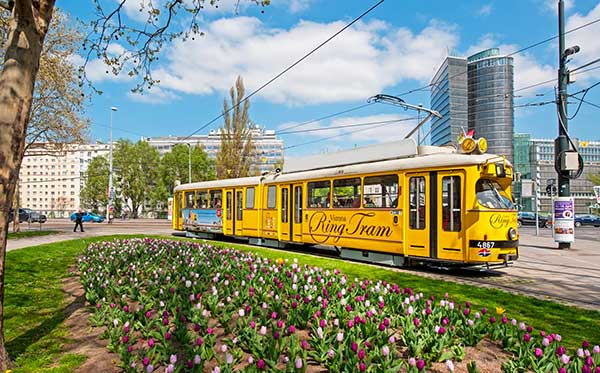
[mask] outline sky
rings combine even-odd
[[[499,47],[501,54],[511,53],[556,35],[558,31],[557,0],[424,1],[414,0],[387,0],[250,99],[249,116],[254,123],[277,133],[284,141],[286,159],[402,139],[418,122],[417,112],[385,104],[365,105],[369,97],[380,93],[398,95],[408,103],[428,107],[430,103],[429,89],[405,93],[426,86],[448,54],[467,56],[490,47]],[[223,125],[222,119],[206,124],[221,113],[223,101],[238,76],[242,76],[247,92],[252,92],[302,57],[375,4],[376,0],[274,0],[264,9],[244,0],[236,8],[234,0],[220,0],[218,9],[207,5],[200,17],[204,36],[184,42],[179,40],[166,44],[152,70],[161,84],[142,95],[131,93],[136,82],[123,75],[105,74],[106,68],[98,59],[87,64],[87,76],[102,94],[90,94],[85,114],[91,119],[91,140],[105,141],[109,138],[110,107],[118,107],[112,118],[113,137],[137,141],[142,137],[169,136],[187,136],[204,127],[199,133],[204,134]],[[531,133],[534,138],[556,138],[558,131],[556,105],[531,105],[553,100],[556,83],[552,82],[531,88],[526,87],[557,78],[559,42],[555,39],[514,55],[515,91],[515,133]],[[577,114],[569,123],[569,134],[582,140],[600,140],[600,85],[589,90]],[[600,22],[566,35],[566,46],[579,45],[581,49],[567,64],[572,70],[600,57]],[[566,0],[566,30],[600,19],[600,2],[591,0]],[[56,5],[72,17],[88,23],[93,19],[91,0],[58,0]],[[583,69],[568,88],[570,94],[591,86],[600,80],[600,62]],[[144,15],[138,10],[147,0],[127,0],[124,17],[129,22],[141,24]],[[119,3],[115,0],[101,0],[104,9],[113,9]],[[576,112],[579,101],[570,99],[569,116]],[[156,4],[164,4],[166,0],[152,0]],[[371,125],[349,127],[363,122]],[[115,42],[114,50],[123,47]],[[76,55],[73,61],[83,60]]]

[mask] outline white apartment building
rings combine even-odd
[[[278,139],[274,130],[267,130],[256,125],[252,132],[252,138],[255,148],[255,159],[254,166],[261,172],[272,170],[275,164],[283,162],[284,150],[284,140]],[[221,142],[220,131],[212,130],[207,135],[181,136],[170,136],[141,138],[147,143],[158,150],[161,156],[171,151],[172,147],[178,144],[187,144],[193,146],[201,146],[210,158],[215,158],[221,146]]]
[[[68,217],[73,212],[80,207],[80,195],[88,165],[91,159],[97,156],[108,156],[109,144],[84,144],[68,145],[62,149],[58,149],[50,144],[34,144],[27,150],[23,159],[19,175],[19,190],[20,206],[38,211],[50,217]]]

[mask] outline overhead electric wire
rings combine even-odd
[[[286,68],[248,95],[243,98],[240,102],[234,105],[230,108],[211,120],[199,128],[183,139],[184,141],[207,127],[233,110],[256,94],[304,60],[337,36],[369,13],[386,0],[379,0],[379,1],[349,23],[341,29],[339,30],[291,65]]]
[[[600,109],[600,105],[595,104],[585,100],[583,98],[573,97],[571,98],[573,98],[580,101],[580,102],[585,103],[596,108]]]
[[[303,143],[292,145],[283,148],[286,149],[290,149],[319,142],[342,136],[344,136],[355,133],[376,128],[378,128],[383,127],[394,123],[386,123],[367,128],[363,128],[353,131],[349,131],[342,134],[326,137]],[[400,122],[409,120],[413,120],[415,118],[408,118],[404,119],[400,119],[395,122]]]
[[[276,132],[279,134],[282,132],[285,132],[291,129],[300,127],[323,120],[331,118],[340,115],[360,109],[366,107],[370,106],[374,104],[374,102],[373,102],[361,105],[332,114],[327,115],[316,119],[314,119],[297,124],[292,125],[288,127],[285,127],[279,131]]]
[[[525,47],[506,55],[508,57],[521,53],[527,50],[556,39],[560,35],[556,35],[548,38]],[[437,85],[441,84],[441,82],[437,82],[435,83],[430,83],[424,86],[407,91],[396,96],[400,97],[415,92],[424,90]],[[575,28],[569,30],[564,33],[565,35],[589,26],[594,24],[600,22],[600,17],[594,20],[582,25]],[[449,79],[462,75],[467,74],[467,71],[464,71],[453,75],[448,78]],[[555,81],[555,79],[552,80]]]
[[[330,127],[323,127],[319,128],[291,131],[280,133],[278,134],[283,135],[300,133],[311,132],[324,131],[336,129],[357,127],[374,125],[388,123],[395,123],[399,121],[418,119],[415,117],[411,118],[404,118],[387,120],[366,122],[358,123],[353,123],[349,124]]]
[[[568,95],[568,97],[572,97],[579,100],[579,104],[575,112],[571,117],[570,117],[566,119],[570,120],[574,119],[579,112],[580,109],[583,103],[586,103],[591,104],[584,100],[588,92],[593,88],[600,84],[600,82],[596,82],[596,83],[587,88],[584,89],[580,91],[570,95]],[[584,95],[580,98],[574,96],[581,93]]]

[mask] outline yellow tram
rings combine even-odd
[[[290,245],[327,245],[336,247],[344,258],[401,266],[414,262],[433,261],[463,265],[505,264],[518,258],[517,214],[511,200],[512,167],[505,158],[496,155],[467,153],[451,147],[417,146],[413,139],[302,159],[286,165],[286,172],[275,172],[261,176],[185,184],[176,186],[174,196],[173,225],[174,230],[186,231],[187,237],[214,238],[220,235],[246,239],[251,243],[274,247]]]

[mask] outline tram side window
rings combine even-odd
[[[442,177],[442,222],[443,230],[457,232],[461,230],[461,186],[460,177],[456,176]]]
[[[252,209],[254,208],[255,190],[253,187],[250,187],[246,189],[246,206],[244,206],[248,209]]]
[[[241,191],[237,191],[237,199],[236,204],[237,214],[236,219],[239,221],[241,221],[243,217],[243,192]]]
[[[222,191],[220,190],[214,190],[210,192],[209,208],[214,208],[218,208],[217,209],[222,207]]]
[[[287,188],[283,188],[282,190],[281,188],[281,222],[283,223],[287,223],[288,221],[288,190]]]
[[[196,193],[196,208],[207,208],[208,206],[207,201],[208,203],[208,192],[206,191],[199,191],[197,192]]]
[[[342,179],[334,180],[333,185],[333,208],[359,208],[361,204],[361,182],[360,178],[353,178],[349,179]]]
[[[302,208],[303,204],[302,199],[302,187],[297,185],[294,189],[294,222],[297,223],[302,223]]]
[[[399,190],[398,185],[398,175],[381,175],[383,176],[365,177],[364,182],[364,198],[363,207],[368,208],[398,208],[398,194]]]
[[[268,187],[267,202],[267,208],[270,209],[275,209],[276,207],[276,186],[273,185]]]
[[[330,191],[331,187],[330,185],[330,181],[320,181],[316,182],[308,182],[308,201],[309,207],[316,208],[328,208],[330,201]]]
[[[194,192],[186,192],[185,195],[185,208],[194,208]]]
[[[424,177],[411,177],[409,182],[410,204],[410,208],[409,225],[411,229],[425,229],[426,208],[425,179]]]
[[[232,192],[227,192],[226,195],[227,200],[226,213],[226,218],[227,220],[231,220],[232,216]]]

